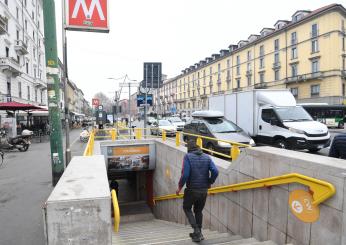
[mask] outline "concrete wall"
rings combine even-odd
[[[103,156],[98,155],[90,157],[74,157],[69,164],[60,180],[49,197],[45,205],[45,218],[47,242],[51,245],[73,244],[78,245],[111,245],[111,230],[112,226],[111,217],[111,201],[106,168]]]
[[[204,213],[204,227],[223,232],[228,232],[246,237],[254,237],[259,240],[272,240],[279,244],[291,243],[297,245],[307,245],[346,244],[346,195],[344,195],[346,170],[346,161],[310,154],[267,147],[256,147],[244,151],[237,160],[232,163],[217,158],[213,158],[220,172],[219,176],[214,186],[231,184],[295,172],[327,181],[333,184],[336,188],[336,195],[320,205],[320,219],[314,223],[304,223],[297,219],[291,212],[288,205],[288,198],[291,191],[297,189],[307,189],[299,184],[292,184],[260,189],[213,195],[208,197]],[[185,147],[173,148],[171,143],[164,143],[157,141],[157,149],[156,169],[154,175],[154,196],[174,193],[180,176],[182,161],[186,152]],[[182,208],[182,199],[158,202],[154,208],[154,213],[157,218],[187,224]]]

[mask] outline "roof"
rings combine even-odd
[[[214,111],[208,110],[210,111],[196,111],[191,114],[192,117],[196,117],[209,118],[215,118],[224,117],[224,114],[222,112],[218,111]]]

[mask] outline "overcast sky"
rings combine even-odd
[[[143,80],[143,62],[162,62],[163,68],[163,73],[171,77],[180,74],[181,70],[227,47],[231,44],[235,44],[242,39],[247,39],[250,34],[258,34],[263,27],[272,27],[278,19],[290,19],[294,12],[301,9],[314,10],[318,8],[336,2],[327,0],[244,0],[240,1],[226,0],[110,0],[110,34],[74,32],[70,31],[66,34],[68,38],[68,60],[69,76],[85,94],[86,98],[90,101],[94,94],[100,91],[111,97],[118,88],[117,82],[106,79],[110,77],[120,77],[126,74],[131,78],[139,81]],[[61,22],[61,0],[55,0],[58,36],[59,56],[62,61]],[[125,98],[128,94],[124,93],[121,97]]]

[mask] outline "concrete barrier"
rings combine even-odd
[[[74,157],[66,169],[64,173],[45,204],[44,210],[45,218],[44,216],[46,232],[47,244],[52,245],[72,244],[79,245],[111,245],[111,231],[112,227],[111,216],[111,200],[104,157],[100,155],[90,157]]]
[[[254,237],[260,241],[272,240],[278,244],[292,243],[298,245],[312,244],[317,245],[334,245],[346,244],[346,195],[344,195],[346,170],[346,161],[327,157],[269,147],[246,148],[237,160],[231,163],[218,158],[213,158],[220,172],[219,176],[214,186],[231,184],[291,173],[298,173],[330,182],[336,187],[336,195],[320,205],[320,219],[314,223],[305,223],[297,219],[291,212],[288,205],[289,193],[296,189],[307,189],[299,184],[292,184],[260,189],[213,195],[208,197],[204,213],[204,226],[213,230],[235,234],[239,234],[245,237]],[[174,193],[177,187],[182,165],[183,158],[186,153],[186,147],[175,147],[173,143],[156,141],[156,169],[154,175],[154,197]],[[179,223],[188,224],[182,209],[182,200],[159,201],[154,208],[154,213],[157,218]]]

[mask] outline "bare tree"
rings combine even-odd
[[[108,113],[112,113],[112,103],[111,99],[104,94],[105,93],[99,92],[95,94],[93,98],[95,98],[99,99],[100,103],[100,105],[103,105],[103,109]]]

